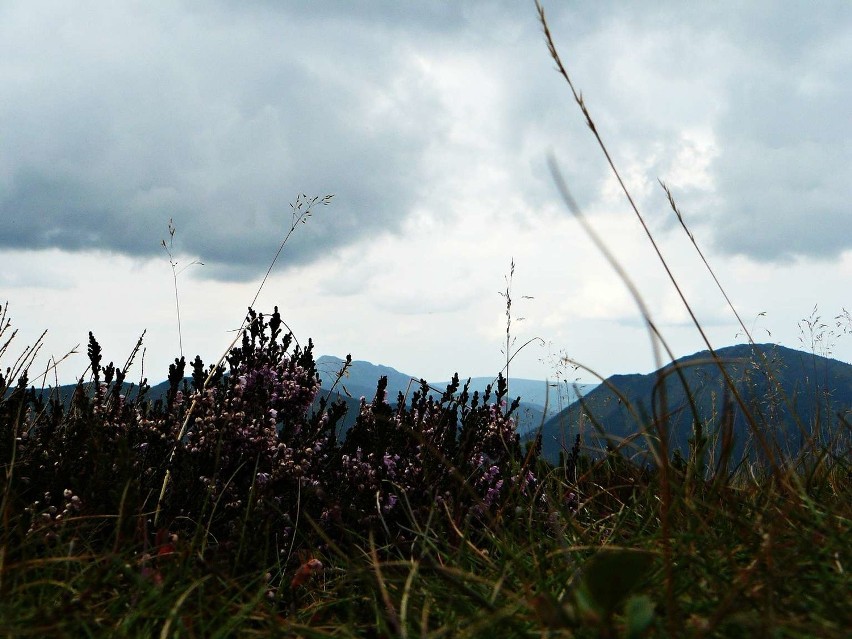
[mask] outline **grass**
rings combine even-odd
[[[165,401],[149,401],[145,380],[128,393],[124,384],[132,357],[122,369],[103,365],[100,345],[89,335],[90,374],[68,406],[28,389],[28,371],[39,345],[25,349],[0,378],[0,542],[0,636],[220,637],[243,636],[378,637],[846,637],[851,626],[852,497],[850,460],[814,440],[796,458],[774,457],[765,466],[728,458],[708,464],[701,448],[725,435],[726,411],[707,424],[696,418],[693,455],[675,460],[666,450],[666,419],[652,416],[643,425],[657,462],[637,466],[616,446],[593,458],[580,453],[580,442],[554,467],[538,457],[535,443],[524,447],[514,430],[514,404],[507,401],[508,381],[500,375],[485,395],[471,394],[456,376],[439,401],[424,386],[390,406],[380,379],[375,400],[362,402],[356,424],[344,436],[337,432],[343,404],[324,402],[310,410],[318,386],[311,341],[303,346],[289,333],[277,310],[264,316],[251,310],[232,344],[214,365],[177,358],[169,371],[170,389]],[[559,58],[542,11],[541,18],[550,51],[607,158],[606,146]],[[668,349],[633,284],[622,274],[645,319],[660,364]],[[288,237],[325,200],[297,200]],[[506,369],[511,361],[511,273],[506,286]],[[4,309],[0,322],[0,356],[7,356],[14,337]],[[568,207],[585,223],[554,164],[554,176]],[[669,190],[668,201],[700,255]],[[589,226],[588,233],[619,267]],[[752,416],[756,437],[763,426]]]
[[[66,518],[51,537],[15,534],[15,518],[5,522],[0,611],[4,636],[318,636],[615,636],[668,636],[672,625],[679,636],[719,636],[843,637],[849,629],[850,496],[848,463],[838,459],[815,470],[798,494],[778,486],[771,474],[753,476],[745,470],[725,482],[692,483],[688,492],[676,475],[668,515],[674,608],[667,603],[663,556],[659,473],[637,468],[615,455],[580,470],[577,482],[566,482],[561,468],[549,469],[540,486],[547,508],[509,498],[487,527],[472,520],[458,524],[449,511],[436,507],[423,517],[410,516],[404,542],[377,541],[375,533],[353,530],[342,539],[315,544],[322,571],[301,570],[309,558],[289,569],[279,564],[241,566],[233,550],[211,550],[200,535],[152,544],[132,535],[124,539],[121,513]],[[316,522],[306,521],[307,538]]]

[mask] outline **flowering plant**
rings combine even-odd
[[[134,397],[128,391],[123,370],[101,365],[101,348],[91,333],[88,351],[93,373],[89,389],[81,381],[67,406],[58,400],[45,405],[34,391],[25,392],[26,379],[2,405],[7,413],[13,405],[23,417],[16,422],[18,487],[22,503],[33,503],[35,496],[72,490],[89,514],[111,512],[131,502],[140,515],[149,511],[167,470],[171,478],[160,504],[162,520],[174,529],[203,524],[204,533],[221,545],[292,546],[299,521],[312,520],[323,528],[325,537],[374,529],[392,539],[404,537],[405,522],[439,508],[458,522],[467,517],[494,517],[511,491],[532,494],[536,479],[522,454],[513,414],[518,402],[506,407],[506,380],[502,377],[481,396],[462,387],[457,375],[439,398],[424,381],[408,401],[400,394],[392,405],[386,396],[387,378],[380,378],[372,402],[362,397],[355,425],[340,437],[336,431],[346,405],[322,395],[310,340],[303,348],[291,334],[282,334],[278,308],[267,317],[250,309],[240,345],[229,352],[226,367],[206,369],[197,356],[187,378],[185,359],[176,359],[169,371],[169,387],[163,399],[149,399],[150,389],[144,379]],[[303,525],[298,532],[309,537],[312,530]]]

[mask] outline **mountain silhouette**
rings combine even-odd
[[[796,456],[811,436],[818,442],[848,447],[852,414],[852,365],[825,357],[772,344],[743,344],[716,350],[721,366],[707,350],[682,358],[650,374],[615,375],[545,423],[541,429],[543,456],[552,462],[558,460],[560,452],[570,450],[578,433],[586,450],[594,454],[609,444],[622,445],[625,454],[642,456],[648,450],[647,441],[641,434],[657,418],[667,427],[669,449],[686,455],[697,424],[718,453],[720,426],[724,418],[733,416],[733,459],[763,455],[762,437],[777,455]],[[742,403],[727,389],[723,369],[733,383]]]

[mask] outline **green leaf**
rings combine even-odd
[[[580,587],[592,605],[605,616],[610,616],[619,608],[621,604],[647,577],[653,565],[654,555],[645,551],[629,549],[602,549],[587,562],[583,570],[583,575]]]
[[[626,623],[625,634],[626,639],[638,639],[644,631],[648,628],[652,621],[654,616],[654,605],[651,599],[645,595],[636,595],[630,597],[627,601],[624,608],[625,618]]]

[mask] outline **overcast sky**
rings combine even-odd
[[[533,2],[328,2],[152,0],[141,2],[8,0],[0,4],[0,294],[19,333],[3,368],[44,329],[49,330],[40,365],[80,344],[79,353],[59,367],[60,382],[72,381],[86,369],[86,335],[93,330],[109,359],[121,364],[146,329],[144,375],[160,382],[179,349],[172,270],[162,244],[172,217],[180,303],[184,354],[211,362],[225,350],[289,226],[297,194],[335,197],[294,232],[256,306],[267,312],[276,304],[300,341],[313,337],[317,354],[351,355],[429,379],[496,374],[505,360],[505,279],[514,258],[513,305],[515,346],[539,337],[513,360],[512,376],[593,379],[557,364],[564,354],[605,375],[654,369],[648,337],[629,294],[561,203],[546,165],[552,152],[582,209],[637,284],[677,357],[704,349],[549,56]],[[811,335],[799,329],[815,308],[826,325],[818,350],[852,362],[852,339],[833,318],[852,306],[852,5],[845,2],[545,2],[549,23],[564,62],[696,313],[717,348],[744,341],[741,331],[678,223],[657,180],[669,185],[689,226],[757,341],[810,347]]]

